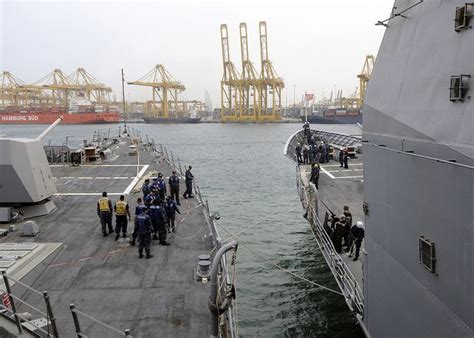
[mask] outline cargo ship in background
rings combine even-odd
[[[362,112],[360,108],[329,107],[326,108],[314,109],[307,114],[307,120],[305,115],[300,116],[303,122],[309,121],[312,124],[362,124]]]
[[[162,117],[156,117],[144,116],[143,119],[145,123],[156,124],[192,124],[199,123],[201,122],[201,118],[197,113],[196,111],[192,110],[189,113],[184,116],[177,116],[179,117],[173,116],[168,118]]]
[[[114,106],[93,104],[88,100],[84,98],[77,98],[70,101],[68,108],[56,106],[44,107],[35,107],[27,108],[15,106],[6,106],[4,109],[0,108],[0,124],[50,124],[57,120],[61,115],[65,124],[93,124],[118,123],[120,118],[120,113],[118,107]]]

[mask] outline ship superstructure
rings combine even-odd
[[[474,157],[473,120],[474,32],[471,28],[474,12],[474,4],[463,1],[435,1],[397,0],[389,19],[378,22],[386,31],[367,90],[364,108],[363,152],[364,156],[364,206],[366,226],[364,269],[364,324],[372,336],[472,337],[474,326],[474,212]]]

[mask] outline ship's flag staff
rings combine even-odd
[[[124,130],[123,134],[128,134],[127,131],[126,118],[127,120],[126,109],[125,95],[124,88],[124,82],[125,84],[124,75],[124,71],[122,67],[121,71],[122,79],[122,92],[123,110],[124,126]]]
[[[314,99],[314,92],[313,94],[305,92],[304,100],[305,102],[305,122],[308,122],[307,113],[308,100],[309,101],[315,100]]]

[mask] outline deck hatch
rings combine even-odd
[[[463,102],[469,89],[469,81],[470,75],[462,74],[464,75],[453,75],[451,76],[450,85],[450,101],[453,102]]]
[[[421,264],[427,269],[431,272],[434,273],[436,272],[435,265],[436,260],[435,253],[435,244],[428,239],[425,239],[424,236],[420,236],[419,241],[419,256],[420,264]]]
[[[461,30],[465,30],[469,28],[470,28],[469,23],[472,15],[469,10],[471,8],[474,6],[474,3],[466,3],[465,5],[461,7],[457,7],[455,13],[455,20],[454,18],[455,26],[455,30],[456,32],[460,32]]]

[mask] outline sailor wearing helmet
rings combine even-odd
[[[358,259],[361,246],[363,240],[365,235],[365,228],[363,222],[359,221],[352,227],[352,233],[356,242],[354,244],[356,248],[355,256],[353,260],[353,261],[357,261]]]

